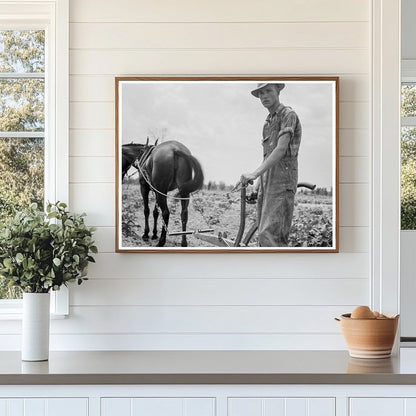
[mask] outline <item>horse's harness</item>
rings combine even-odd
[[[149,177],[149,173],[146,167],[147,162],[157,145],[147,146],[147,149],[143,152],[141,156],[135,160],[132,164],[139,172],[141,176],[152,190],[157,193],[167,198],[169,197],[173,199],[180,200],[189,200],[189,197],[186,198],[178,197],[166,194],[160,191],[152,185]],[[162,215],[163,225],[167,233],[169,233],[167,224],[165,222]]]
[[[145,170],[145,164],[149,158],[156,146],[154,145],[149,145],[151,146],[146,146],[144,151],[141,155],[140,157],[136,158],[132,164],[140,173]]]

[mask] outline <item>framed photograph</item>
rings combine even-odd
[[[338,77],[116,77],[116,252],[338,252]]]

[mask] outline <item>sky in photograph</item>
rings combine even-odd
[[[262,151],[261,142],[263,125],[268,113],[259,100],[250,93],[257,85],[252,82],[165,82],[129,81],[120,83],[120,139],[122,143],[145,143],[148,136],[152,142],[156,137],[164,136],[164,140],[176,140],[185,144],[200,162],[204,170],[205,182],[212,181],[234,184],[238,181],[242,173],[251,172],[262,163]],[[334,128],[334,82],[295,82],[287,81],[280,95],[280,101],[294,109],[298,115],[301,122],[303,131],[299,154],[299,180],[313,183],[320,187],[332,187],[334,152],[332,145]]]

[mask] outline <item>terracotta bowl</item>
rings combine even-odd
[[[341,323],[341,328],[348,347],[350,356],[356,358],[385,358],[390,357],[396,334],[398,323],[399,315],[392,316],[387,318],[375,319],[352,319],[350,314],[343,314],[340,319]]]

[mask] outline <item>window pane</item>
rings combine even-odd
[[[416,83],[402,83],[401,94],[401,117],[409,117],[416,116]]]
[[[33,73],[41,73],[45,72],[45,31],[28,31],[6,30],[0,30],[0,72]]]
[[[401,230],[416,230],[416,127],[402,127],[401,132]]]
[[[414,127],[401,127],[401,157],[402,165],[412,160],[416,160],[416,126]]]
[[[43,79],[0,79],[0,132],[15,131],[44,131],[44,108],[45,88]]]
[[[0,138],[0,221],[6,217],[12,215],[14,209],[36,202],[40,208],[43,208],[44,190],[44,138]]]

